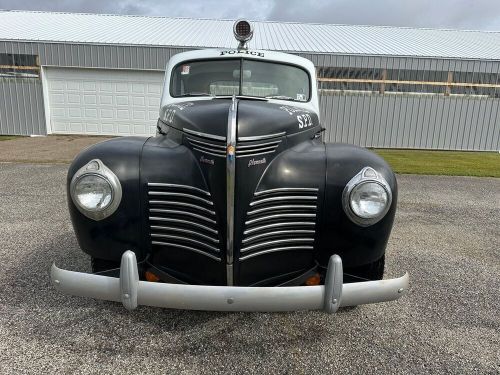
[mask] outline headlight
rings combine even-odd
[[[74,198],[83,209],[90,211],[100,211],[108,207],[112,200],[113,196],[112,188],[105,178],[98,175],[91,175],[87,174],[82,177],[75,183]]]
[[[70,190],[71,198],[78,209],[83,215],[94,220],[101,220],[109,216],[116,211],[121,200],[122,192],[121,186],[117,176],[98,159],[91,161],[75,173],[71,181]]]
[[[373,168],[366,167],[349,181],[343,192],[343,204],[344,210],[348,217],[355,223],[361,226],[367,226],[375,224],[383,218],[389,209],[392,201],[392,193],[388,184],[382,176],[376,172]]]

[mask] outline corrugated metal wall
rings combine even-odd
[[[0,77],[0,134],[19,135],[45,135],[46,131],[43,102],[42,83],[40,79],[34,78],[6,78]]]
[[[449,97],[434,95],[407,95],[403,94],[393,95],[339,93],[332,95],[321,95],[320,99],[323,125],[327,128],[324,141],[356,144],[365,147],[459,150],[468,150],[495,151],[500,150],[500,98]]]
[[[320,96],[322,119],[327,129],[326,140],[352,143],[370,147],[387,147],[470,150],[500,150],[499,134],[500,130],[499,99],[468,96],[457,97],[453,96],[402,94],[372,94],[332,93]],[[161,47],[47,43],[0,41],[0,52],[40,55],[40,65],[49,66],[163,70],[170,56],[190,49]],[[320,54],[297,54],[312,60],[317,67],[344,67],[393,69],[427,71],[441,71],[499,73],[500,61],[485,61],[379,56],[352,56]],[[20,134],[43,134],[45,130],[45,120],[43,114],[43,99],[40,79],[32,79],[27,82],[9,83],[0,81],[0,118],[3,124],[7,124],[7,117],[10,125],[1,125],[0,134],[12,134],[13,130]],[[11,111],[18,108],[18,121]],[[29,126],[24,119],[31,119]]]

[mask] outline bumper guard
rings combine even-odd
[[[179,309],[219,311],[254,311],[265,312],[307,310],[323,310],[328,313],[334,313],[340,307],[390,301],[398,299],[407,291],[409,284],[408,273],[399,278],[343,284],[343,271],[341,258],[337,255],[332,255],[329,262],[325,281],[325,285],[281,287],[248,287],[191,285],[147,282],[139,280],[137,260],[134,252],[126,251],[121,257],[120,278],[70,271],[58,268],[54,263],[51,269],[51,281],[57,290],[66,294],[120,302],[130,311],[141,305]]]

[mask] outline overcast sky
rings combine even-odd
[[[232,19],[243,17],[253,20],[290,21],[346,24],[381,25],[420,27],[490,30],[500,31],[500,0],[296,0],[148,0],[119,0],[115,1],[97,0],[0,0],[0,9],[40,10],[51,11],[144,15],[175,17],[217,18]]]

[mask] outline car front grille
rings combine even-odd
[[[236,148],[236,158],[251,157],[268,154],[274,153],[276,149],[280,144],[285,134],[284,132],[280,133],[263,135],[252,137],[238,137],[238,140]]]
[[[188,129],[183,129],[186,134],[186,138],[190,145],[192,149],[204,154],[208,154],[213,156],[225,158],[226,156],[226,138],[224,137],[210,134],[193,131]]]
[[[304,251],[313,250],[314,246],[318,192],[318,188],[278,188],[255,193],[246,218],[240,257],[241,261],[257,256],[274,252],[298,250]]]
[[[274,153],[283,140],[284,132],[280,133],[263,135],[252,137],[239,137],[236,146],[236,158],[251,157]],[[187,140],[192,149],[203,154],[206,154],[222,158],[226,158],[226,138],[220,136],[192,131],[188,129],[184,129]]]
[[[184,185],[160,183],[148,183],[149,218],[151,242],[153,246],[176,248],[182,250],[194,252],[220,261],[220,243],[217,226],[217,220],[210,193],[201,189]]]

